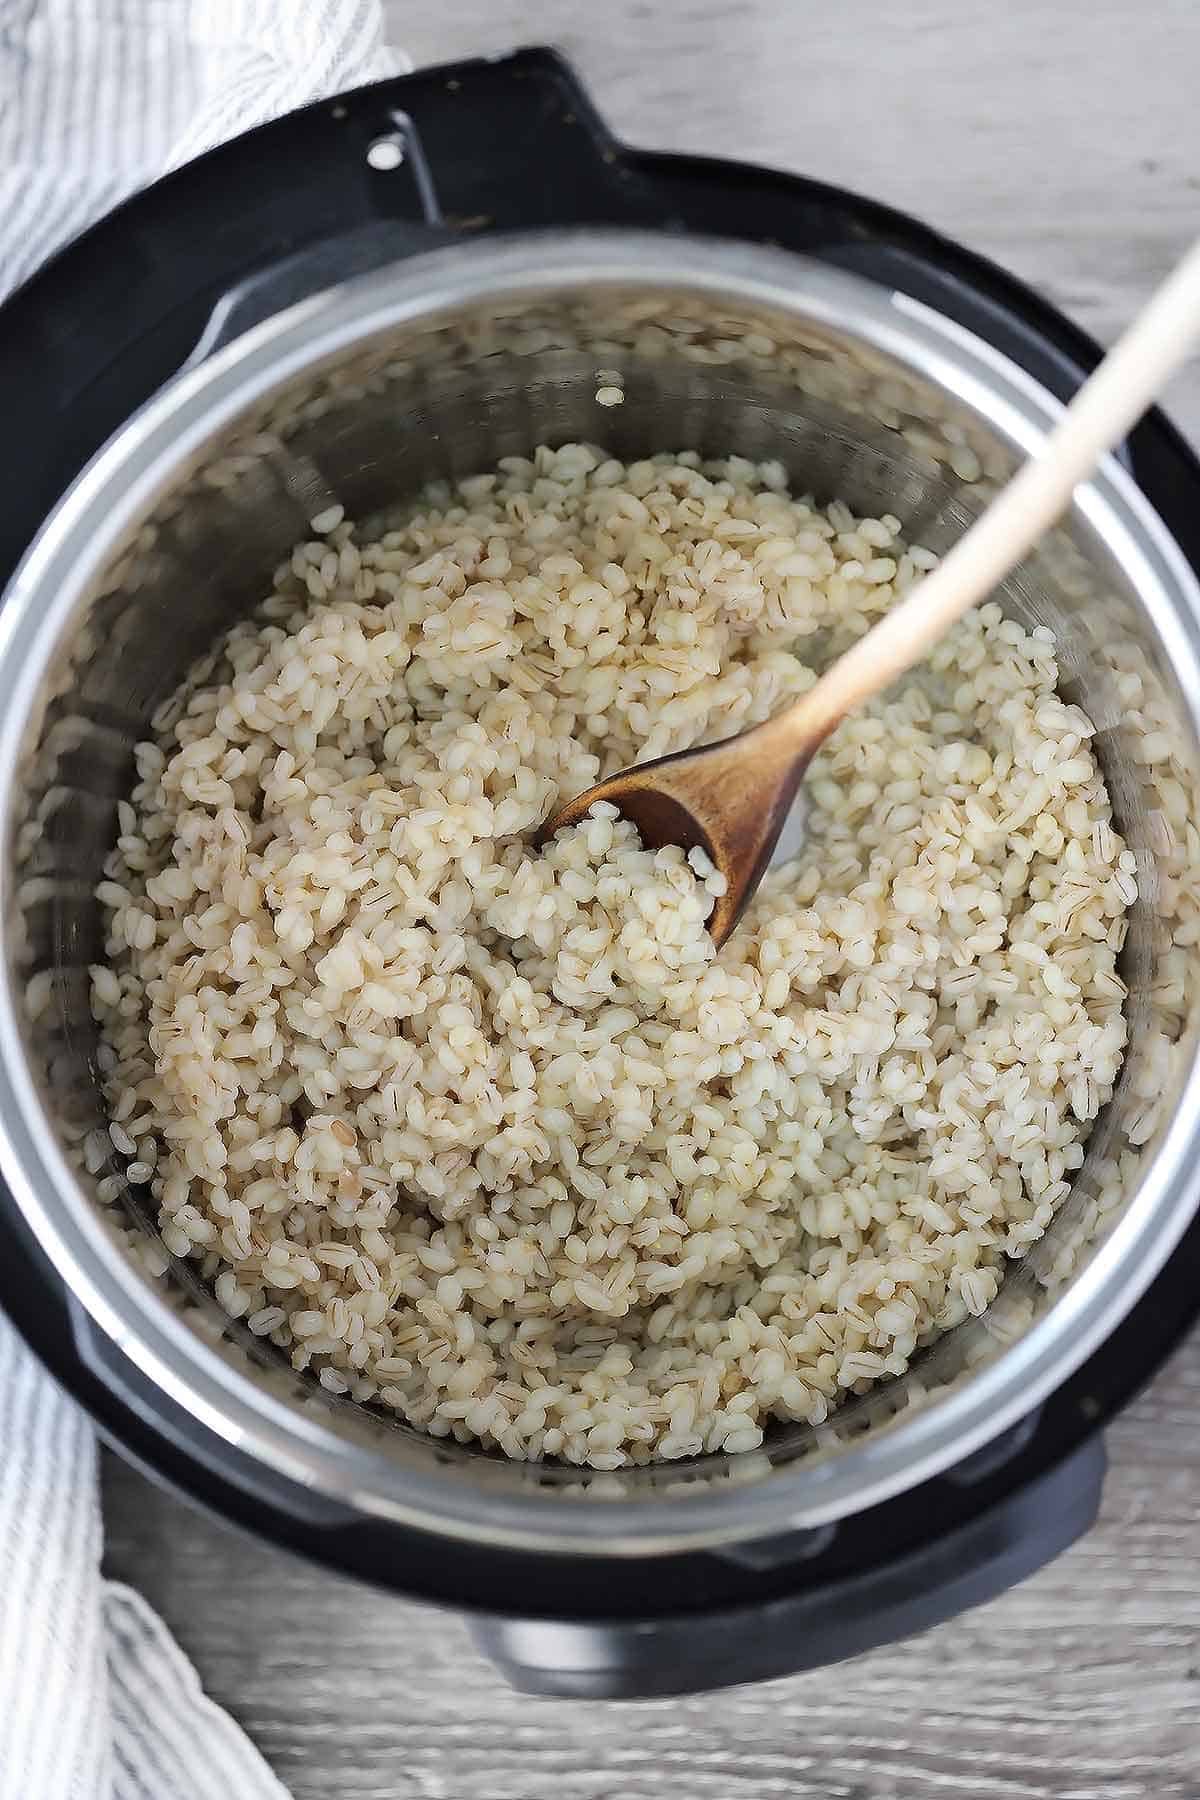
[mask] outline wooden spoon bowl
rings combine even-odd
[[[626,769],[569,800],[548,818],[533,839],[539,848],[558,830],[581,823],[596,803],[607,801],[635,826],[647,850],[678,844],[685,852],[699,847],[726,879],[726,890],[717,898],[707,925],[718,948],[733,930],[766,871],[819,738],[806,757],[795,746],[793,709],[738,735],[698,749],[673,753]]]

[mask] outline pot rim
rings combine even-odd
[[[1196,1208],[1200,1185],[1189,1118],[1200,1112],[1200,1064],[1194,1055],[1174,1117],[1115,1226],[1078,1276],[1025,1334],[966,1380],[842,1448],[778,1466],[757,1478],[688,1485],[630,1499],[605,1496],[622,1474],[596,1477],[598,1492],[501,1494],[462,1479],[404,1468],[271,1395],[190,1329],[115,1243],[66,1159],[42,1107],[21,1042],[19,979],[6,955],[0,973],[0,1168],[27,1223],[69,1290],[100,1330],[173,1403],[227,1444],[333,1504],[443,1535],[514,1548],[632,1557],[711,1547],[813,1526],[865,1509],[940,1473],[1004,1431],[1058,1387],[1119,1324],[1165,1263]],[[573,229],[480,240],[431,251],[328,290],[280,313],[169,382],[100,450],[55,507],[15,574],[0,609],[0,829],[11,842],[23,739],[55,644],[96,570],[147,512],[182,464],[250,405],[293,378],[399,324],[453,315],[463,304],[526,297],[540,290],[653,289],[784,311],[801,323],[831,327],[933,381],[1025,454],[1037,449],[1063,408],[1021,369],[981,340],[912,298],[808,257],[740,242],[629,231]],[[1074,507],[1125,570],[1153,621],[1200,735],[1200,588],[1182,552],[1125,470],[1111,456],[1076,493]],[[8,919],[15,905],[12,871],[0,871],[0,908]]]

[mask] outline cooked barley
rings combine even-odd
[[[155,1194],[168,1250],[197,1258],[223,1306],[335,1392],[378,1402],[427,1432],[603,1467],[756,1446],[771,1418],[821,1421],[845,1394],[904,1371],[918,1346],[985,1307],[1065,1197],[1090,1123],[1111,1092],[1124,1047],[1123,988],[1116,967],[1136,866],[1116,833],[1084,713],[1058,698],[1053,638],[984,607],[953,630],[921,675],[840,727],[812,768],[810,844],[771,877],[719,958],[704,927],[721,879],[701,855],[647,851],[607,808],[535,856],[524,839],[554,803],[624,764],[744,728],[811,684],[806,654],[824,660],[864,631],[934,560],[899,541],[900,524],[790,497],[779,466],[661,456],[628,466],[572,444],[431,493],[398,524],[366,542],[332,505],[280,571],[268,603],[158,716],[102,887],[110,960],[93,975],[93,1004],[110,1049],[111,1141]]]

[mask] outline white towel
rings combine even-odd
[[[95,1438],[83,1414],[54,1386],[0,1316],[0,1800],[288,1800],[285,1791],[237,1725],[202,1694],[193,1668],[145,1602],[128,1588],[100,1578],[102,1537]],[[57,246],[163,170],[236,133],[313,99],[407,69],[407,58],[384,44],[378,0],[0,0],[0,294],[25,277]]]

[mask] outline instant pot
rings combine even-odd
[[[462,476],[543,441],[594,440],[624,458],[668,448],[781,460],[795,489],[900,517],[906,538],[943,550],[1050,426],[1098,351],[1050,306],[999,270],[885,207],[810,181],[730,163],[633,151],[611,137],[563,61],[538,50],[419,73],[308,108],[210,154],[135,198],[69,247],[0,310],[10,460],[0,504],[0,560],[11,579],[0,618],[0,795],[6,964],[0,983],[0,1305],[121,1452],[201,1505],[337,1571],[469,1614],[478,1641],[521,1689],[595,1697],[664,1695],[775,1676],[898,1639],[1002,1591],[1072,1542],[1096,1517],[1105,1465],[1100,1429],[1179,1340],[1200,1299],[1197,1018],[1192,949],[1200,920],[1200,846],[1192,820],[1200,755],[1200,468],[1166,419],[1152,412],[1077,496],[1068,517],[1001,593],[1008,611],[1056,631],[1065,692],[1089,710],[1120,829],[1138,857],[1139,891],[1123,956],[1131,1040],[1119,1085],[1051,1231],[1009,1274],[994,1304],[921,1354],[906,1377],[849,1400],[824,1426],[780,1425],[759,1451],[608,1473],[518,1463],[424,1435],[321,1389],[231,1319],[156,1238],[153,1200],[86,1152],[104,1121],[87,973],[103,946],[95,890],[139,737],[191,662],[268,591],[271,570],[329,505],[365,519],[430,478]]]

